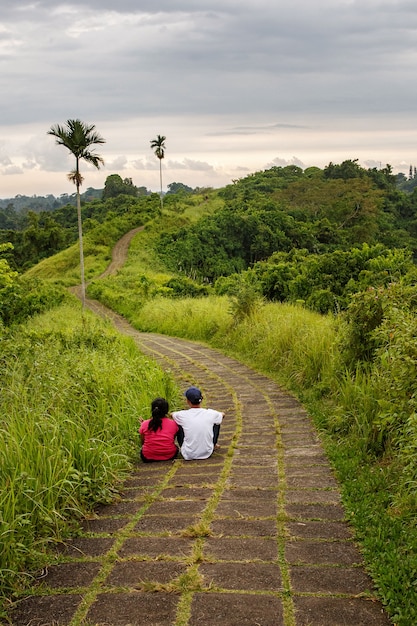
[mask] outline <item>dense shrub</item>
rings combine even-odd
[[[32,316],[43,311],[50,309],[64,302],[68,297],[67,293],[63,287],[36,278],[30,279],[16,276],[15,280],[0,290],[0,319],[5,326],[9,326],[20,323]]]
[[[208,295],[208,287],[197,283],[189,278],[181,276],[177,276],[170,279],[163,284],[163,294],[169,297],[179,298],[182,297],[196,297]]]

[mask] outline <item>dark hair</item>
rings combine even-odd
[[[151,402],[151,411],[152,417],[150,421],[148,426],[148,430],[156,431],[162,428],[162,420],[167,414],[169,410],[169,406],[167,400],[163,398],[157,398]]]

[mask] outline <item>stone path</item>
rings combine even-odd
[[[20,602],[12,615],[14,626],[78,625],[141,626],[380,626],[391,624],[379,603],[373,598],[371,582],[362,568],[362,560],[344,516],[338,487],[306,411],[270,379],[211,349],[187,341],[134,331],[121,317],[105,310],[100,304],[87,299],[87,305],[101,315],[109,315],[121,332],[131,335],[143,350],[171,370],[181,385],[195,384],[202,388],[206,404],[227,413],[220,432],[221,449],[206,461],[175,462],[145,465],[139,463],[127,481],[119,501],[99,509],[95,518],[84,521],[83,535],[59,547],[60,563],[49,567],[33,595]]]

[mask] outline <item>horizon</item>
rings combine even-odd
[[[275,162],[269,163],[266,167],[255,169],[251,171],[247,168],[241,168],[240,175],[221,184],[216,185],[210,184],[191,184],[179,178],[167,181],[163,188],[163,193],[166,194],[168,190],[168,185],[174,182],[185,184],[193,189],[200,188],[207,188],[220,189],[233,182],[233,180],[244,178],[252,174],[270,169],[275,166],[282,167],[293,165],[300,167],[303,171],[311,167],[316,167],[323,169],[332,163],[336,165],[348,160],[357,161],[359,165],[365,169],[382,169],[388,165],[392,167],[393,174],[396,175],[401,173],[408,177],[410,166],[414,168],[413,163],[399,165],[395,169],[391,163],[375,162],[361,163],[359,159],[352,158],[348,158],[338,161],[330,159],[326,164],[321,166],[312,164],[308,165],[303,164],[298,158],[294,157],[289,162],[285,162],[281,159],[275,159]],[[104,189],[106,179],[113,174],[119,175],[122,179],[131,178],[133,183],[136,187],[145,187],[149,193],[161,193],[158,188],[153,189],[144,184],[136,183],[131,176],[127,176],[125,172],[107,172],[104,174],[102,169],[95,171],[88,165],[88,178],[85,177],[84,183],[80,190],[82,196],[89,189],[100,190]],[[31,198],[52,196],[58,198],[64,195],[73,196],[76,192],[74,184],[67,181],[69,186],[68,190],[58,192],[56,191],[48,191],[31,193],[18,191],[12,195],[3,195],[0,189],[0,201],[12,200],[20,196]],[[163,177],[166,178],[169,170],[163,168]],[[90,178],[96,179],[96,185],[90,184]],[[103,181],[98,187],[97,182],[100,178]],[[88,184],[84,184],[87,179]]]

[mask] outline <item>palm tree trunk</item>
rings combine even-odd
[[[162,159],[159,159],[160,167],[160,199],[161,211],[163,208],[163,200],[162,181]]]
[[[81,212],[81,206],[79,186],[77,181],[77,207],[78,229],[79,246],[80,258],[81,286],[81,294],[82,308],[84,311],[85,305],[85,275],[84,264],[83,241],[82,225]]]

